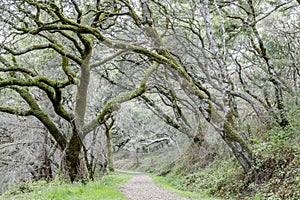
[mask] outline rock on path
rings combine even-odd
[[[176,194],[158,187],[158,186],[154,184],[150,176],[143,174],[138,174],[134,175],[132,179],[131,179],[119,188],[121,192],[122,192],[127,196],[129,200],[191,200],[188,198],[182,197]]]

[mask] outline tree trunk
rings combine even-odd
[[[223,139],[232,151],[240,164],[243,168],[245,172],[249,171],[252,165],[252,155],[251,151],[245,141],[239,136],[236,128],[236,124],[235,120],[236,120],[234,111],[232,91],[233,91],[233,82],[230,77],[225,61],[223,58],[215,41],[214,34],[212,28],[210,19],[209,2],[208,0],[204,0],[204,4],[202,7],[197,0],[195,2],[200,11],[205,22],[206,31],[206,35],[209,41],[210,47],[211,48],[219,68],[220,76],[221,89],[223,92],[223,102],[225,118],[223,124],[221,127],[221,135]],[[210,121],[212,125],[215,123]]]
[[[45,180],[48,181],[52,180],[53,177],[52,172],[51,163],[49,157],[47,148],[48,142],[48,132],[45,128],[44,135],[44,156],[43,171],[43,175]]]
[[[111,173],[112,172],[114,171],[113,156],[113,152],[111,138],[111,133],[109,130],[108,134],[106,134],[107,147],[108,153],[108,169]]]
[[[85,146],[83,144],[83,149],[85,157],[86,165],[88,172],[88,176],[90,180],[94,180],[95,168],[95,161],[94,152],[92,147],[94,147],[96,143],[97,135],[97,130],[96,128],[93,132],[93,137],[92,137],[90,152],[89,151],[90,155],[90,161],[88,158],[88,152]]]
[[[80,71],[79,84],[77,84],[77,90],[75,108],[75,115],[73,119],[75,123],[72,123],[73,129],[73,133],[71,138],[68,144],[66,152],[66,160],[67,170],[71,180],[73,182],[78,176],[80,164],[79,154],[83,145],[82,141],[83,139],[82,129],[84,125],[85,116],[86,112],[87,96],[88,89],[90,81],[90,67],[89,63],[92,55],[92,43],[89,38],[81,35],[80,37],[81,41],[85,44],[85,50],[82,63],[80,67]],[[84,177],[79,177],[82,178]]]
[[[113,149],[111,139],[111,131],[113,127],[115,120],[114,116],[111,117],[111,122],[108,124],[105,123],[105,132],[107,144],[107,149],[108,153],[107,154],[108,170],[111,172],[115,171],[114,170],[113,159]]]
[[[251,151],[246,143],[237,132],[235,122],[235,118],[232,110],[230,110],[226,116],[226,120],[223,126],[223,130],[222,135],[221,133],[223,139],[230,148],[238,161],[241,165],[246,173],[247,172],[248,172],[252,166],[252,162],[253,160]]]
[[[274,67],[273,62],[269,54],[266,46],[258,30],[257,26],[257,22],[256,18],[257,14],[255,10],[255,7],[252,0],[248,0],[247,2],[249,6],[251,11],[249,16],[252,17],[253,23],[251,27],[255,37],[257,39],[259,48],[257,51],[262,57],[264,59],[268,69],[269,81],[273,84],[276,100],[277,108],[279,112],[279,115],[275,114],[275,118],[281,127],[285,127],[289,125],[289,120],[288,122],[286,110],[284,102],[284,96],[282,90],[282,84],[278,78],[275,72],[275,68]],[[254,41],[253,44],[255,46]]]
[[[72,182],[75,181],[78,175],[79,169],[79,162],[80,164],[79,156],[82,146],[82,142],[77,132],[74,132],[68,144],[66,152],[66,163],[67,171]]]

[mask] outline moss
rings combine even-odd
[[[231,108],[227,114],[226,119],[224,123],[223,128],[223,137],[225,141],[231,149],[236,158],[242,166],[243,167],[245,172],[248,172],[251,168],[253,164],[253,154],[248,145],[247,144],[238,133],[236,129],[235,119],[234,114],[232,109]]]
[[[230,142],[238,142],[240,143],[242,139],[237,133],[236,127],[234,114],[231,108],[228,112],[223,126],[224,134],[225,139]]]
[[[80,138],[79,137],[77,132],[75,131],[72,136],[68,144],[66,152],[66,158],[67,168],[70,178],[72,182],[74,181],[78,174],[79,156],[82,147],[82,143]]]

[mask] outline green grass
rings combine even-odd
[[[194,199],[209,200],[221,200],[218,198],[208,197],[210,196],[204,193],[199,193],[187,191],[177,190],[179,189],[174,188],[174,183],[167,179],[168,178],[158,176],[150,175],[155,183],[159,186],[163,188],[178,194],[182,196]]]
[[[57,183],[53,182],[48,184],[44,182],[39,182],[28,184],[22,188],[23,193],[25,187],[25,193],[20,194],[20,186],[8,192],[0,197],[0,199],[7,200],[5,199],[14,200],[20,200],[24,199],[37,200],[49,199],[56,200],[110,200],[126,200],[126,198],[117,188],[123,184],[132,177],[131,175],[115,173],[104,176],[104,177],[101,181],[89,182],[85,185],[81,184],[67,184]]]

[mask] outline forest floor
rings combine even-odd
[[[121,192],[125,194],[126,198],[127,196],[129,200],[145,200],[143,199],[152,200],[187,200],[191,199],[189,198],[182,197],[170,191],[161,188],[156,185],[152,180],[150,176],[140,173],[135,173],[131,179],[124,184],[119,188]]]

